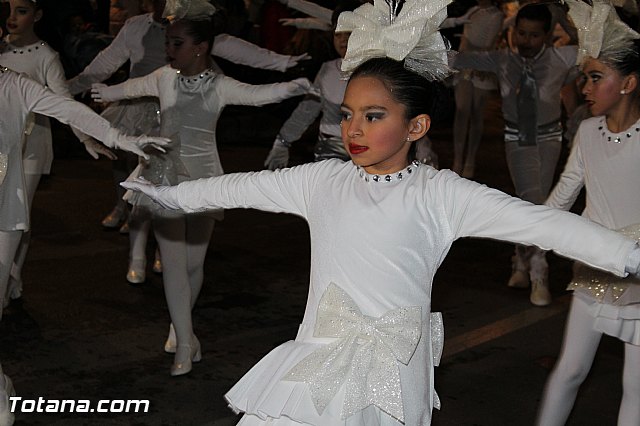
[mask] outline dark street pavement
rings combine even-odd
[[[241,210],[226,211],[225,220],[217,224],[207,258],[204,288],[194,311],[194,326],[203,348],[203,359],[188,376],[170,377],[169,369],[173,357],[162,351],[169,323],[160,277],[149,270],[146,284],[133,287],[125,282],[129,239],[115,231],[105,231],[99,221],[111,209],[114,199],[109,161],[93,161],[81,151],[72,150],[55,161],[52,175],[42,181],[34,204],[32,245],[24,273],[24,296],[10,307],[0,325],[0,359],[6,373],[13,378],[17,394],[24,399],[86,399],[95,404],[100,400],[149,399],[149,413],[17,413],[16,425],[232,425],[236,419],[221,397],[237,379],[273,347],[294,337],[303,312],[306,297],[309,261],[308,231],[304,222],[296,217]],[[564,288],[570,276],[570,262],[550,255],[553,306],[536,308],[528,302],[528,292],[507,288],[512,246],[487,240],[458,240],[437,276],[433,291],[433,311],[443,311],[446,337],[444,357],[436,371],[436,388],[442,401],[442,410],[434,412],[434,426],[495,426],[532,424],[546,378],[559,350],[569,298]],[[622,344],[612,339],[604,338],[591,374],[579,395],[570,426],[615,426],[621,386]],[[227,110],[221,122],[220,150],[223,164],[228,172],[260,169],[276,132],[256,130],[255,124],[269,121],[266,110]],[[476,180],[512,193],[504,159],[498,101],[494,98],[486,112],[487,124],[476,168]],[[443,124],[430,132],[442,167],[450,167],[452,154],[450,125]],[[309,159],[310,144],[299,144],[293,152],[294,163]],[[150,241],[147,254],[151,257],[155,246]]]

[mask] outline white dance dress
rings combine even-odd
[[[109,122],[99,117],[89,108],[70,99],[56,95],[51,91],[26,76],[12,71],[0,65],[0,136],[0,158],[6,156],[6,174],[3,184],[0,188],[0,231],[29,231],[29,213],[25,192],[24,171],[22,157],[22,137],[29,113],[36,113],[54,117],[63,123],[71,125],[99,140],[109,140],[108,135],[112,134]],[[4,163],[0,161],[0,166]]]
[[[37,82],[47,87],[57,94],[68,97],[72,97],[67,86],[63,68],[57,53],[43,41],[39,41],[30,45],[19,47],[14,46],[10,43],[9,35],[5,38],[6,46],[0,50],[0,63],[14,71],[24,73]],[[49,118],[41,115],[35,115],[30,119],[26,129],[24,151],[23,157],[25,174],[49,174],[53,158],[52,138]]]
[[[482,237],[540,246],[622,275],[634,242],[573,214],[531,204],[462,178],[447,169],[442,171],[414,162],[402,171],[385,176],[369,175],[352,163],[333,159],[281,170],[227,175],[205,180],[185,182],[174,188],[178,204],[185,212],[198,212],[215,208],[250,208],[298,215],[309,223],[311,244],[310,286],[305,313],[296,338],[277,347],[256,364],[225,396],[234,411],[246,413],[240,425],[293,425],[306,424],[322,426],[347,425],[429,425],[433,408],[440,405],[434,386],[434,366],[438,364],[444,340],[441,314],[431,312],[431,288],[434,276],[454,241],[462,237]]]
[[[146,76],[129,80],[114,87],[114,91],[119,91],[124,99],[152,96],[159,99],[161,114],[161,135],[172,139],[172,145],[167,149],[167,153],[150,153],[151,159],[147,162],[142,162],[134,172],[134,176],[143,176],[148,180],[158,184],[173,185],[183,181],[220,175],[224,173],[219,157],[216,140],[217,121],[226,104],[258,106],[281,101],[292,96],[305,94],[309,86],[305,86],[297,80],[289,82],[264,85],[249,85],[209,70],[192,77],[184,77],[176,70],[167,65]],[[160,215],[172,215],[168,211],[161,209],[145,195],[135,193],[126,196],[134,206],[139,206],[137,214],[154,213]]]
[[[106,80],[124,64],[130,60],[129,78],[133,79],[147,75],[166,64],[165,41],[165,24],[154,21],[151,13],[128,18],[123,27],[108,47],[99,53],[93,61],[77,76],[69,80],[70,91],[74,95],[90,89],[92,84]],[[215,37],[211,54],[239,64],[267,70],[286,71],[292,56],[278,54],[227,34],[222,34]],[[156,134],[158,130],[158,121],[159,107],[156,99],[150,97],[111,104],[102,115],[124,132],[131,135],[148,134]]]
[[[634,196],[640,183],[640,120],[621,133],[609,132],[604,115],[584,120],[579,127],[565,168],[554,189],[545,204],[558,209],[569,210],[584,187],[586,191],[586,204],[582,216],[613,230],[618,230],[633,238],[640,238],[640,197]],[[587,302],[594,317],[596,329],[628,343],[640,346],[640,281],[635,279],[621,280],[614,276],[577,264],[569,290],[574,290],[574,295]]]

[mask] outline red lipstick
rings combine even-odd
[[[368,150],[369,148],[365,146],[358,145],[356,144],[351,143],[347,146],[349,147],[349,152],[352,154],[360,154]]]

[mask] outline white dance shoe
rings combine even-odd
[[[202,361],[200,344],[197,338],[194,335],[190,345],[178,345],[176,348],[176,352],[173,365],[171,367],[171,376],[176,376],[188,374],[192,369],[192,363]]]
[[[158,249],[156,249],[154,262],[152,268],[153,273],[161,274],[163,270],[162,267],[161,255]]]
[[[10,406],[9,397],[16,395],[11,381],[9,377],[1,373],[0,374],[0,426],[9,426],[13,425],[14,421],[14,414],[10,410]]]
[[[116,205],[110,213],[103,219],[101,223],[103,227],[112,229],[121,227],[125,222],[127,218],[128,212],[126,206],[120,205]]]
[[[530,283],[529,272],[517,269],[513,271],[513,272],[507,284],[508,287],[513,288],[517,288],[522,289],[530,287]]]
[[[535,279],[531,281],[531,288],[530,301],[533,305],[538,306],[547,306],[551,304],[552,298],[549,289],[548,280],[544,279]]]
[[[177,338],[176,337],[175,330],[172,323],[171,322],[169,330],[169,333],[164,345],[164,351],[168,353],[176,353]]]
[[[146,259],[131,259],[129,263],[128,271],[126,277],[127,281],[131,284],[140,284],[145,282],[146,278]]]

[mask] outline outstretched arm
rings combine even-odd
[[[119,131],[111,127],[110,123],[85,105],[66,97],[54,94],[51,90],[22,75],[15,74],[14,76],[21,95],[30,111],[55,118],[64,123],[68,124],[101,141],[109,147],[123,149],[144,157],[148,159],[148,155],[143,152],[143,148],[148,145],[159,147],[167,145],[169,141],[165,138],[150,137],[146,136],[134,137],[125,136]]]
[[[304,54],[296,56],[284,55],[265,49],[241,39],[227,34],[222,34],[215,37],[212,49],[211,54],[217,56],[235,63],[261,69],[272,70],[283,72],[292,67],[297,65],[299,61],[305,60],[310,58],[309,54]]]

